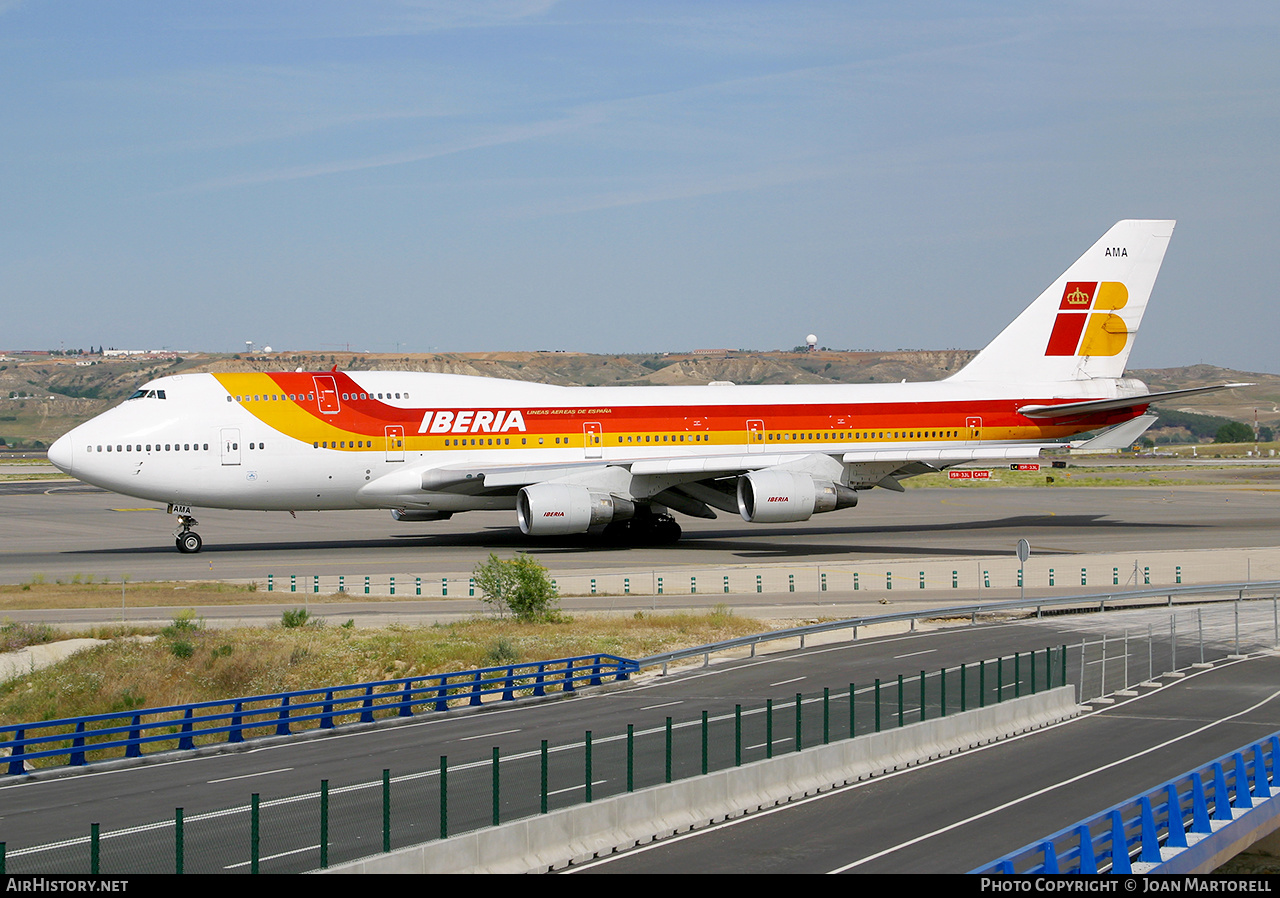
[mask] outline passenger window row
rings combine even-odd
[[[944,431],[911,431],[855,432],[825,433],[821,432],[799,433],[769,433],[767,439],[771,441],[828,441],[890,439],[946,439],[959,437],[959,431],[948,430]]]
[[[162,444],[133,444],[99,445],[95,446],[90,445],[85,448],[87,452],[117,452],[186,451],[208,451],[210,445],[206,443]]]
[[[234,396],[234,402],[267,401],[285,401],[286,399],[292,401],[314,401],[316,395],[312,394],[291,394],[287,395],[279,394],[261,394],[249,395],[247,394],[243,396],[239,395]],[[233,401],[233,397],[228,394],[227,399],[228,403]]]
[[[303,394],[261,394],[227,395],[227,402],[286,401],[315,401],[316,396],[313,392]],[[343,401],[366,400],[371,398],[384,399],[384,393],[373,394],[361,393],[342,393],[341,397]],[[406,392],[402,393],[385,393],[385,399],[408,399],[410,395]],[[145,391],[138,391],[129,398],[141,398]],[[163,390],[145,394],[149,396],[157,392],[161,399],[165,398]]]

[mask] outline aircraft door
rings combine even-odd
[[[401,462],[405,461],[404,448],[404,427],[399,425],[389,425],[385,427],[386,447],[386,462]]]
[[[763,420],[747,420],[748,442],[748,451],[751,453],[764,453],[764,424]]]
[[[585,458],[602,458],[602,447],[603,437],[602,424],[595,422],[585,422],[584,426],[584,438]]]
[[[335,377],[328,375],[318,375],[313,377],[316,390],[319,411],[323,414],[336,414],[341,410]]]
[[[981,435],[982,421],[981,417],[966,417],[966,428],[967,432],[966,439],[968,445],[977,445],[981,439]]]
[[[220,432],[221,442],[221,465],[241,465],[240,432],[238,428],[222,428]]]

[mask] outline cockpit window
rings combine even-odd
[[[135,399],[146,398],[157,398],[162,400],[166,399],[165,390],[147,390],[139,389],[129,396],[127,401]]]

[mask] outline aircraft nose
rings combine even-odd
[[[65,473],[71,474],[73,466],[73,443],[70,434],[58,438],[50,447],[47,454],[49,461]]]

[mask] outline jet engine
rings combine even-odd
[[[523,487],[517,495],[517,512],[520,529],[525,535],[558,535],[583,533],[616,520],[625,520],[634,516],[635,508],[633,503],[604,491],[593,490],[578,484],[556,483],[541,483]]]
[[[745,521],[753,523],[791,522],[808,520],[813,514],[855,506],[858,500],[856,492],[847,487],[800,472],[766,469],[747,473],[738,479],[737,496],[740,514]]]

